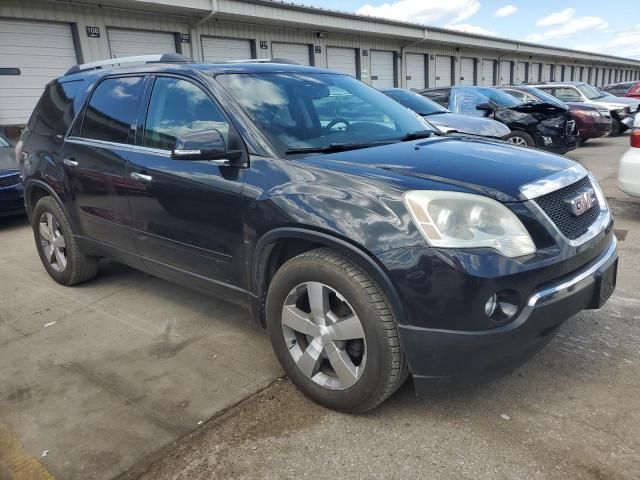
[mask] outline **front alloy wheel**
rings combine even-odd
[[[352,308],[341,294],[329,286],[319,282],[306,282],[293,288],[286,299],[282,311],[282,331],[289,353],[296,365],[305,376],[318,385],[331,390],[341,390],[353,386],[360,378],[366,366],[366,342],[362,324]]]
[[[351,258],[325,248],[319,248],[299,255],[289,260],[277,270],[269,286],[266,301],[266,321],[274,351],[286,373],[302,392],[316,402],[326,407],[349,413],[361,413],[376,407],[401,386],[408,374],[408,368],[400,343],[396,322],[385,292],[368,271]]]
[[[521,146],[527,146],[527,143],[525,139],[520,136],[513,136],[508,139],[507,142],[510,143]]]

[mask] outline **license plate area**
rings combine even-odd
[[[610,297],[614,291],[616,286],[617,277],[618,259],[616,261],[597,272],[594,294],[590,308],[593,309],[598,309],[602,307]]]

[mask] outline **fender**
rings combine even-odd
[[[265,326],[263,311],[262,300],[265,291],[264,278],[268,259],[277,240],[285,238],[293,238],[309,240],[332,248],[339,252],[347,255],[359,263],[370,272],[385,292],[390,302],[394,312],[397,324],[404,324],[406,317],[402,303],[395,287],[385,271],[377,261],[369,254],[360,248],[336,236],[310,229],[297,227],[285,227],[272,230],[261,237],[257,244],[253,254],[250,289],[252,293],[251,298],[251,309],[254,316],[259,323]]]
[[[25,193],[24,197],[27,214],[31,221],[31,210],[36,205],[29,205],[29,199],[33,188],[37,186],[48,192],[48,194],[54,198],[67,217],[67,218],[74,228],[73,220],[66,210],[64,203],[55,190],[47,183],[41,180],[30,178],[24,183]]]

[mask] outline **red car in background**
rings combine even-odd
[[[525,85],[511,86],[497,87],[513,96],[524,103],[548,103],[556,105],[560,104],[568,108],[572,117],[575,121],[578,129],[581,143],[583,143],[589,139],[602,137],[610,133],[612,126],[612,119],[610,111],[606,108],[591,104],[587,104],[579,102],[564,102],[537,88]]]
[[[640,99],[640,81],[632,81],[630,82],[625,82],[607,85],[600,87],[600,90],[615,96],[628,97]]]

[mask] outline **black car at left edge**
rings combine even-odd
[[[21,177],[15,157],[15,150],[6,137],[0,135],[0,217],[20,214],[24,214],[24,203],[23,196],[24,190]]]
[[[425,89],[417,92],[440,104],[455,113],[494,119],[510,127],[511,133],[505,137],[506,141],[519,145],[540,148],[554,153],[563,154],[578,147],[580,142],[579,133],[575,123],[571,116],[567,107],[542,102],[532,103],[524,103],[503,91],[489,87],[467,86],[453,86],[453,87]]]
[[[348,75],[319,68],[273,63],[205,64],[174,55],[152,56],[142,65],[140,57],[120,58],[77,66],[48,85],[29,122],[16,151],[26,189],[25,200],[38,256],[51,279],[67,287],[95,278],[105,256],[151,274],[241,304],[268,333],[274,352],[289,377],[308,397],[329,408],[355,413],[371,410],[395,392],[411,374],[417,391],[454,384],[467,385],[507,373],[544,347],[568,318],[585,309],[600,309],[615,289],[618,257],[612,215],[598,182],[585,168],[562,156],[493,140],[435,134],[425,120],[377,90]]]

